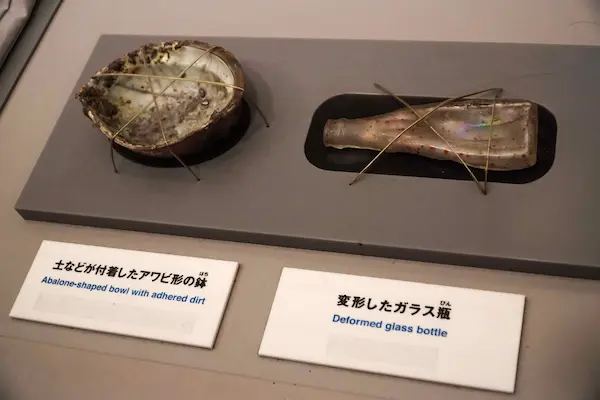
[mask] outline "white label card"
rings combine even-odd
[[[316,271],[288,268],[284,268],[280,280],[258,355],[322,365],[504,392],[514,392],[525,301],[525,297],[520,295]]]
[[[238,263],[234,262],[58,242],[44,241],[41,246],[10,313],[11,317],[59,325],[209,348],[213,347],[238,269]]]

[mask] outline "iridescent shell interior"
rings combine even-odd
[[[138,114],[140,115],[118,134],[118,141],[132,147],[152,148],[165,145],[165,138],[171,145],[206,127],[217,114],[223,110],[234,97],[235,87],[214,84],[206,82],[214,82],[235,85],[235,75],[230,65],[221,57],[191,42],[162,42],[157,44],[146,45],[116,60],[101,70],[98,74],[128,74],[176,77],[185,70],[180,80],[164,78],[150,78],[146,76],[95,76],[82,88],[78,96],[89,108],[87,115],[109,138]],[[161,94],[159,93],[172,82],[170,87]],[[157,95],[155,104],[152,92]]]

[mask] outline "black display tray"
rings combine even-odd
[[[319,106],[313,116],[308,132],[305,144],[305,153],[308,160],[318,168],[333,171],[360,172],[378,153],[374,151],[355,149],[336,149],[325,146],[323,142],[323,130],[327,119],[346,118],[350,119],[367,117],[386,113],[403,108],[393,96],[370,94],[341,94],[328,99]],[[429,159],[413,154],[401,154],[383,153],[369,170],[370,173],[379,174],[462,180],[473,180],[462,164],[451,161]],[[538,105],[538,134],[537,161],[535,165],[527,169],[512,171],[488,171],[488,182],[496,182],[522,184],[534,181],[540,178],[550,170],[554,160],[557,135],[557,125],[555,117],[545,107]],[[399,95],[411,106],[425,104],[440,103],[448,98],[405,96]],[[480,181],[484,181],[484,170],[472,168],[472,172]]]

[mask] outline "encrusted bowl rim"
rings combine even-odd
[[[143,152],[160,150],[182,142],[194,135],[203,134],[210,134],[211,128],[229,114],[233,114],[235,109],[241,105],[245,84],[245,77],[241,64],[233,54],[225,48],[197,40],[188,40],[159,41],[146,43],[115,59],[99,70],[81,87],[75,96],[82,104],[84,115],[106,136],[111,140],[115,132],[101,119],[97,113],[86,101],[82,94],[87,88],[96,86],[96,75],[113,72],[118,72],[118,65],[123,63],[132,53],[136,54],[143,48],[170,48],[169,51],[176,51],[183,46],[190,46],[209,51],[211,55],[219,57],[230,69],[234,78],[233,85],[240,89],[234,89],[233,96],[223,109],[213,114],[210,122],[199,129],[194,130],[170,143],[140,144],[132,144],[119,135],[113,139],[117,144],[133,151]]]

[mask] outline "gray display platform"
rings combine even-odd
[[[139,36],[103,36],[98,42],[17,203],[16,210],[27,219],[340,252],[593,279],[600,279],[600,223],[597,210],[600,200],[597,174],[600,169],[598,122],[600,47],[509,44],[320,40],[204,37],[199,39],[227,48],[237,56],[246,71],[250,91],[271,123],[270,129],[255,114],[248,132],[238,144],[222,156],[193,168],[202,179],[197,183],[185,169],[160,169],[140,165],[115,155],[120,174],[113,173],[107,140],[83,115],[73,93],[96,71],[117,57],[146,42],[180,38]],[[369,174],[352,187],[347,184],[356,173],[320,170],[306,160],[304,145],[313,113],[320,104],[334,95],[351,92],[377,93],[372,84],[376,81],[402,95],[448,97],[490,87],[504,87],[506,97],[526,98],[547,107],[556,117],[558,128],[555,161],[547,174],[528,184],[492,183],[487,197],[480,194],[472,181]]]

